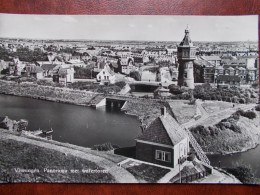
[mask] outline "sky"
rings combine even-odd
[[[258,15],[250,16],[171,16],[123,15],[114,16],[110,15],[30,15],[8,14],[0,14],[0,38],[18,38],[41,39],[76,39],[99,40],[131,40],[164,41],[181,41],[184,35],[184,31],[188,24],[192,41],[258,41]]]

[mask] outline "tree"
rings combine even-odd
[[[178,86],[177,86],[173,84],[168,86],[169,92],[175,95],[176,95],[184,93],[184,90]]]
[[[133,78],[138,81],[141,81],[141,76],[139,72],[137,71],[132,71],[132,73],[131,71],[129,75],[132,79]]]
[[[74,68],[75,72],[74,74],[75,78],[88,79],[92,78],[91,77],[93,78],[92,72],[94,72],[89,68],[77,67],[75,66]]]

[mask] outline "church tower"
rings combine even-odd
[[[179,66],[179,70],[178,85],[181,86],[185,86],[191,89],[194,89],[194,83],[193,66],[193,62],[195,59],[196,50],[192,43],[190,38],[188,26],[185,31],[185,35],[182,41],[179,45],[177,54]]]

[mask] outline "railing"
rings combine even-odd
[[[210,161],[209,160],[200,146],[192,134],[189,130],[185,128],[185,130],[187,133],[190,139],[190,142],[192,146],[196,152],[200,160],[204,163],[208,165],[210,165]]]

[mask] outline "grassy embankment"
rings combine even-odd
[[[66,88],[62,88],[50,86],[38,85],[36,83],[28,82],[23,82],[19,84],[15,82],[11,81],[6,81],[0,80],[0,93],[5,94],[35,98],[36,98],[53,101],[58,101],[62,102],[67,103],[82,105],[88,105],[89,103],[97,94],[92,92],[83,91],[70,89]]]
[[[186,100],[173,100],[168,102],[172,111],[175,117],[178,122],[178,123],[183,124],[188,122],[194,118],[197,113],[197,110],[196,105],[189,104],[190,101]]]
[[[260,140],[259,117],[259,112],[253,111],[256,116],[254,117],[248,117],[247,113],[252,113],[252,111],[246,112],[242,111],[238,111],[229,117],[220,121],[217,124],[209,126],[199,125],[190,129],[193,135],[201,146],[204,151],[210,153],[221,153],[225,154],[237,152],[241,152],[255,147],[259,144]]]
[[[98,183],[102,182],[108,183],[115,182],[114,177],[109,173],[83,173],[82,170],[89,170],[87,169],[96,170],[104,170],[95,163],[88,160],[77,157],[70,154],[65,154],[59,151],[42,147],[28,143],[20,141],[9,139],[5,139],[1,136],[0,149],[1,147],[0,158],[0,165],[1,169],[0,176],[0,182],[66,182],[75,183],[79,182],[84,183]],[[67,170],[67,172],[59,173],[53,173],[45,172],[44,169]],[[36,169],[40,171],[33,173],[27,172],[28,173],[19,172],[18,169],[34,170]],[[70,170],[78,169],[80,173],[71,173]]]
[[[84,105],[88,106],[95,101],[96,97],[100,96],[100,93],[82,90],[78,90],[74,88],[76,84],[70,86],[71,88],[56,87],[52,86],[39,85],[35,83],[29,82],[23,82],[19,84],[17,82],[0,80],[0,93],[5,94],[34,98],[53,101],[60,102],[69,103],[79,105]],[[150,99],[142,99],[144,100],[136,99],[129,99],[127,106],[125,108],[126,113],[130,115],[136,115],[144,124],[148,124],[155,118],[160,115],[160,108],[164,106],[165,103],[158,101]],[[85,89],[93,88],[93,86],[85,86],[85,88],[81,82],[78,87],[83,87]],[[116,87],[122,88],[123,87],[119,81]]]
[[[137,116],[140,120],[144,126],[145,126],[151,123],[155,118],[160,116],[161,114],[161,108],[163,108],[165,106],[167,108],[167,112],[171,114],[171,112],[168,103],[163,101],[159,101],[152,99],[129,99],[127,102],[127,103],[123,110],[127,113],[125,114],[133,115]]]

